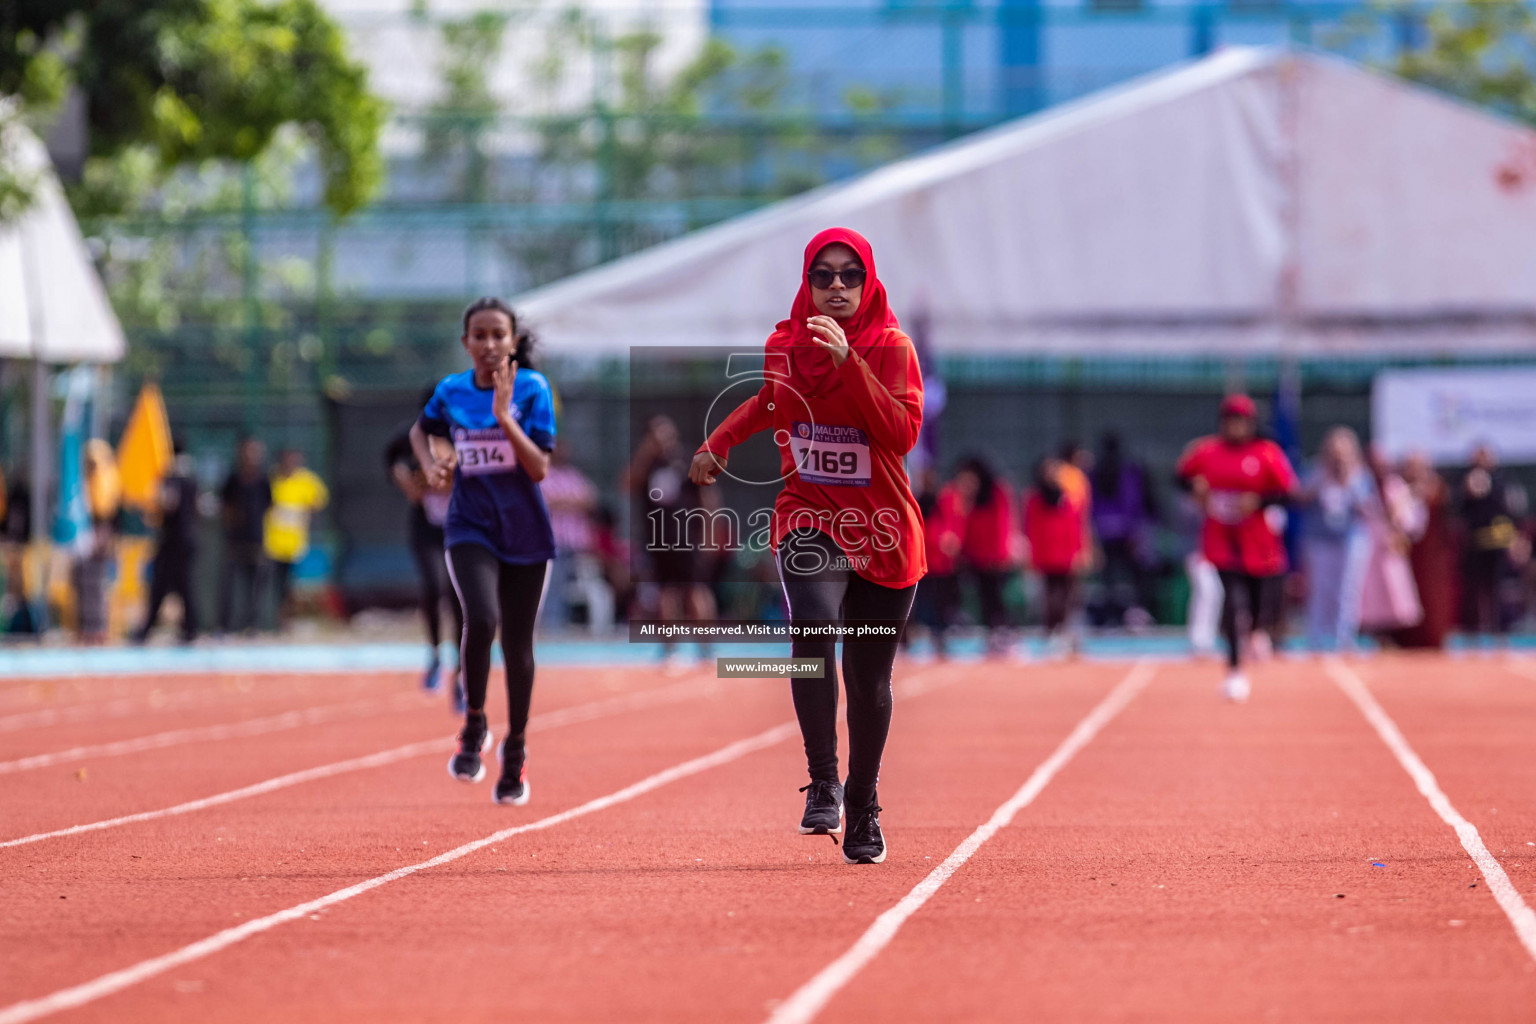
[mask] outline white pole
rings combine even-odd
[[[40,358],[32,360],[31,420],[31,515],[33,538],[40,542],[48,537],[47,511],[52,472],[53,447],[51,442],[50,389],[50,375],[48,367]]]

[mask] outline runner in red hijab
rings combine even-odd
[[[836,732],[837,686],[835,638],[798,635],[792,640],[795,658],[823,658],[824,675],[792,679],[794,703],[804,737],[810,777],[801,834],[840,834],[845,802],[849,827],[842,852],[849,863],[880,863],[887,850],[878,818],[876,783],[891,716],[891,671],[916,584],[926,570],[921,517],[903,463],[921,427],[923,387],[915,350],[890,310],[868,240],[848,228],[832,228],[815,235],[805,250],[800,286],[789,319],[780,322],[766,343],[765,384],[716,428],[696,453],[690,475],[699,485],[710,485],[726,466],[730,449],[758,431],[771,428],[780,451],[783,488],[776,497],[771,534],[794,627],[802,632],[833,624],[875,634],[873,639],[844,640],[842,667],[848,693],[849,771],[845,788],[839,781]]]

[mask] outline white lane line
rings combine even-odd
[[[122,717],[140,713],[147,714],[164,713],[211,703],[205,694],[191,692],[163,698],[156,704],[148,698],[122,698],[101,704],[74,705],[58,708],[50,708],[12,714],[0,718],[0,732],[103,719]]]
[[[1439,817],[1454,830],[1463,847],[1478,867],[1497,903],[1509,919],[1519,940],[1532,958],[1536,960],[1536,912],[1523,900],[1501,865],[1486,847],[1477,829],[1458,812],[1441,789],[1435,777],[1411,747],[1399,729],[1355,672],[1343,663],[1330,659],[1326,664],[1327,673],[1365,717]]]
[[[193,742],[222,740],[261,735],[351,717],[364,717],[420,707],[422,702],[419,694],[412,693],[386,698],[376,698],[286,712],[278,715],[219,725],[185,728],[119,741],[79,747],[0,762],[0,775],[9,774],[97,757],[116,756],[164,748]]]
[[[460,846],[435,857],[400,868],[278,912],[223,931],[173,951],[39,998],[22,1001],[0,1010],[0,1024],[23,1024],[55,1013],[85,1005],[186,964],[209,956],[254,936],[354,898],[372,890],[429,869],[451,863],[487,847],[519,835],[545,829],[628,802],[671,783],[716,768],[799,734],[797,722],[787,722],[698,758],[686,761],[604,796],[528,824],[510,827]]]
[[[1499,663],[1508,671],[1525,679],[1536,680],[1536,667],[1530,658],[1519,656],[1507,656]]]
[[[167,807],[25,836],[0,842],[0,849],[190,813],[269,793],[308,782],[382,766],[451,749],[452,736],[407,744],[380,752],[293,772],[229,791]],[[541,731],[684,700],[718,688],[714,679],[677,684],[649,691],[590,702],[535,715],[530,718],[530,729]]]
[[[240,700],[251,695],[247,692],[236,692],[221,688],[215,689],[198,688],[169,694],[152,692],[142,696],[121,697],[103,702],[88,702],[26,711],[0,716],[0,732],[10,732],[18,730],[142,715],[162,714],[197,708],[237,707]],[[283,695],[265,689],[258,697],[268,700],[283,696],[303,697],[303,693]]]
[[[979,848],[1012,822],[1017,813],[1033,801],[1063,767],[1147,685],[1155,670],[1149,663],[1141,662],[1103,698],[1006,802],[897,903],[880,915],[849,949],[797,990],[774,1010],[767,1024],[806,1024],[814,1019],[849,981],[893,940],[900,929]]]

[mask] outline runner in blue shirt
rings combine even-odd
[[[478,783],[486,773],[480,756],[493,742],[484,712],[492,643],[500,623],[509,709],[509,730],[500,750],[502,769],[493,797],[497,803],[521,805],[528,801],[525,737],[534,676],[533,633],[548,561],[554,554],[553,531],[538,483],[547,473],[556,430],[552,393],[547,379],[529,365],[532,338],[518,332],[514,311],[499,299],[482,298],[466,309],[461,341],[474,367],[441,380],[411,432],[411,444],[430,486],[441,487],[452,474],[453,490],[444,530],[449,572],[464,613],[460,664],[466,699],[466,719],[448,772],[458,779]],[[452,453],[430,442],[429,436],[451,441]]]

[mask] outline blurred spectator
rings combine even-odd
[[[1055,474],[1059,485],[1070,502],[1079,509],[1082,521],[1081,528],[1083,542],[1076,569],[1080,575],[1091,571],[1094,561],[1094,537],[1091,518],[1093,495],[1090,474],[1093,464],[1093,455],[1075,440],[1069,440],[1060,445]]]
[[[31,538],[31,493],[24,473],[17,468],[0,488],[4,494],[3,510],[0,514],[0,550],[4,557],[5,585],[4,596],[0,603],[0,631],[15,634],[37,634],[40,626],[27,593],[25,574],[25,549]]]
[[[219,630],[226,633],[255,628],[260,614],[258,593],[262,572],[263,521],[272,503],[271,484],[265,471],[265,446],[259,439],[246,437],[237,448],[236,463],[220,491],[225,544],[224,569],[221,579]],[[235,615],[237,598],[241,601],[240,616]]]
[[[85,547],[75,561],[73,569],[77,601],[78,629],[82,642],[91,645],[103,644],[108,638],[108,593],[118,517],[121,507],[121,484],[114,454],[110,445],[99,437],[86,441],[83,455],[85,495],[91,521],[91,529],[84,541]]]
[[[4,490],[5,496],[3,517],[0,521],[0,539],[9,544],[23,546],[30,542],[32,533],[31,512],[31,491],[25,474],[15,470]]]
[[[1067,440],[1060,445],[1055,474],[1059,484],[1069,501],[1082,510],[1085,516],[1089,515],[1093,496],[1089,472],[1093,466],[1093,458],[1090,452],[1075,440]]]
[[[1086,543],[1083,510],[1061,482],[1065,464],[1056,459],[1044,458],[1037,464],[1032,487],[1025,506],[1024,528],[1029,566],[1043,576],[1045,593],[1045,627],[1048,641],[1059,646],[1076,603],[1078,573]],[[1066,640],[1067,647],[1075,647],[1075,642]]]
[[[452,493],[451,482],[446,489],[439,490],[429,487],[411,446],[410,429],[414,419],[392,436],[385,449],[384,460],[389,479],[405,496],[410,504],[407,527],[409,545],[419,579],[419,604],[429,643],[429,660],[422,681],[423,690],[436,693],[446,682],[452,684],[454,693],[458,693],[457,678],[445,679],[440,660],[442,604],[446,596],[454,626],[451,641],[457,648],[463,633],[463,613],[447,570],[444,529]],[[436,390],[430,387],[418,399],[423,408]]]
[[[285,629],[292,611],[291,589],[293,570],[309,551],[311,518],[329,503],[329,492],[322,480],[305,466],[303,453],[289,447],[280,452],[278,466],[270,481],[271,504],[264,518],[263,540],[273,577],[276,608],[276,629]]]
[[[967,511],[961,550],[961,564],[975,586],[982,624],[986,631],[987,654],[996,654],[1006,648],[1008,623],[1004,592],[1008,579],[1018,566],[1019,548],[1013,498],[1006,483],[999,479],[987,460],[974,456],[963,461],[953,483]]]
[[[924,538],[928,572],[919,583],[914,605],[914,618],[928,629],[937,657],[947,656],[947,632],[955,623],[960,604],[959,560],[964,539],[968,500],[961,492],[957,480],[935,489],[937,475],[931,468],[925,470],[917,498],[924,517]]]
[[[1451,494],[1449,487],[1421,452],[1404,459],[1402,475],[1416,507],[1422,511],[1422,520],[1416,533],[1411,533],[1409,560],[1423,615],[1417,624],[1397,631],[1393,639],[1404,648],[1441,648],[1454,621],[1457,595],[1455,544],[1449,521]]]
[[[591,563],[592,537],[591,514],[596,503],[597,493],[594,484],[580,469],[569,463],[566,443],[559,441],[552,453],[547,475],[539,484],[548,509],[556,546],[556,554],[549,568],[549,579],[542,610],[544,621],[560,627],[569,624],[569,593],[582,568]]]
[[[1102,614],[1104,623],[1143,627],[1153,623],[1147,607],[1151,604],[1148,587],[1151,558],[1151,533],[1159,513],[1143,466],[1123,456],[1119,435],[1107,432],[1101,440],[1100,454],[1090,475],[1092,497],[1091,522],[1102,553],[1101,577],[1104,590]]]
[[[1422,619],[1423,612],[1408,556],[1412,542],[1424,529],[1425,509],[1401,476],[1394,471],[1378,447],[1369,452],[1369,465],[1379,499],[1379,512],[1369,523],[1370,551],[1362,587],[1360,626],[1364,632],[1384,635],[1416,624]]]
[[[1380,513],[1373,481],[1363,464],[1357,435],[1347,427],[1336,427],[1327,433],[1318,457],[1302,484],[1300,495],[1305,513],[1303,549],[1308,583],[1307,614],[1308,642],[1314,650],[1346,649],[1353,646],[1359,626],[1361,589],[1370,552],[1369,519]]]
[[[158,488],[158,515],[157,542],[151,573],[151,586],[146,618],[132,638],[137,643],[144,643],[156,625],[165,599],[174,594],[182,605],[180,635],[183,644],[192,644],[198,633],[198,617],[194,588],[198,525],[198,488],[193,461],[185,451],[182,439],[173,440],[174,460],[170,470]]]
[[[599,505],[592,515],[593,552],[599,561],[603,578],[613,596],[615,621],[628,621],[634,596],[633,582],[631,578],[628,543],[619,527],[618,518],[611,506]]]
[[[687,531],[688,512],[702,508],[700,488],[689,479],[690,451],[682,445],[675,423],[663,415],[652,417],[625,473],[624,487],[632,493],[639,516],[636,523],[637,537],[657,589],[656,614],[660,622],[682,621],[685,612],[690,621],[712,621],[715,616],[712,594],[702,579],[703,562]],[[662,644],[663,658],[675,669],[675,648],[672,640]],[[700,657],[708,657],[709,646],[700,644]]]
[[[1467,532],[1463,563],[1463,577],[1466,627],[1473,633],[1503,635],[1508,632],[1509,622],[1501,606],[1500,588],[1512,573],[1518,537],[1510,502],[1511,495],[1492,449],[1484,444],[1473,452],[1471,466],[1461,484],[1459,497],[1462,516]]]

